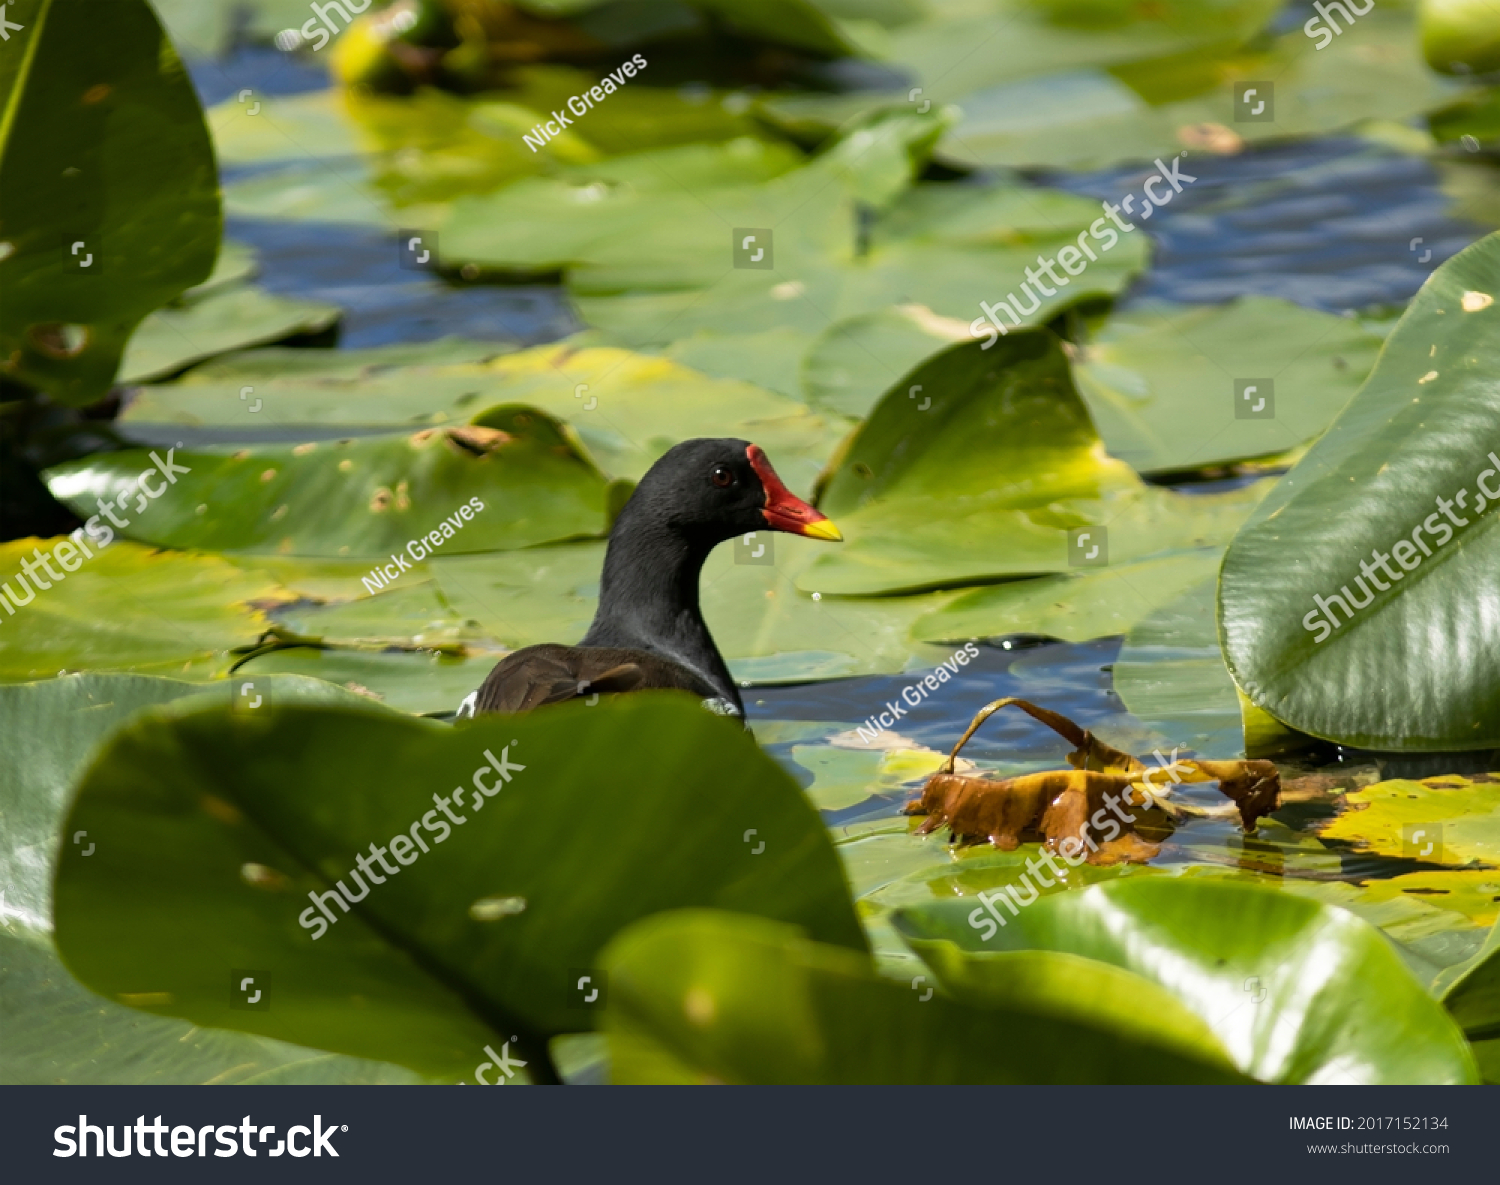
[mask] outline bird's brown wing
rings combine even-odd
[[[492,671],[478,691],[475,714],[528,712],[535,707],[599,693],[625,692],[641,686],[648,679],[644,663],[652,660],[652,656],[619,650],[572,647],[549,644],[525,648],[505,657]]]

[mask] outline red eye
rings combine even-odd
[[[711,474],[711,480],[716,487],[726,488],[732,485],[735,479],[730,469],[720,464],[714,468]]]

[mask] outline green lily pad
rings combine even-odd
[[[1110,565],[1223,544],[1266,492],[1263,484],[1224,494],[1184,495],[1146,486],[1127,465],[1107,457],[1076,390],[1060,343],[1048,332],[1010,334],[989,353],[977,342],[951,346],[899,381],[842,450],[819,505],[838,520],[848,542],[800,575],[797,587],[826,593],[867,595],[1069,571],[1081,531]],[[1097,563],[1099,555],[1080,551],[1080,562]]]
[[[287,28],[299,28],[309,14],[305,0],[150,0],[181,53],[202,58],[215,58],[230,50],[237,36],[247,36],[269,45],[275,33]]]
[[[307,646],[272,650],[250,659],[237,669],[236,676],[257,677],[264,674],[300,675],[332,683],[400,712],[418,715],[454,713],[464,698],[479,687],[501,656],[491,653],[453,655],[435,650],[374,650],[333,645],[330,649]]]
[[[979,302],[1003,299],[1041,254],[1077,239],[1103,212],[1089,199],[1012,183],[969,186],[903,182],[924,158],[922,146],[940,124],[927,118],[893,117],[850,132],[822,156],[797,168],[784,149],[745,140],[711,148],[684,148],[620,158],[555,179],[522,181],[492,195],[460,201],[444,231],[444,256],[515,274],[562,272],[585,320],[630,346],[662,345],[699,331],[757,333],[784,327],[810,333],[892,305],[919,305],[969,326],[980,313]],[[1024,316],[1024,324],[1040,323],[1071,303],[1118,292],[1142,266],[1148,249],[1142,236],[1128,236]],[[737,265],[732,229],[772,231],[771,239],[746,245]],[[888,163],[877,171],[861,171],[870,152]],[[770,254],[756,262],[751,247]]]
[[[617,1083],[1068,1083],[1225,1082],[1237,1080],[1222,1050],[1195,1017],[1134,976],[1089,960],[1038,952],[1012,958],[1009,978],[975,991],[935,994],[926,975],[909,983],[878,977],[869,958],[815,942],[791,926],[714,911],[681,911],[641,921],[617,937],[604,954],[613,996],[605,1020],[613,1081]],[[1123,1006],[1142,991],[1151,997],[1154,1024]]]
[[[1133,159],[1148,161],[1193,148],[1207,124],[1215,143],[1233,136],[1244,142],[1328,134],[1364,120],[1405,121],[1439,104],[1455,90],[1428,71],[1416,49],[1411,14],[1383,6],[1368,13],[1340,36],[1339,52],[1322,54],[1300,26],[1285,32],[1266,51],[1252,47],[1225,54],[1206,55],[1190,50],[1104,69],[1069,70],[974,91],[960,99],[966,117],[939,148],[940,158],[962,165],[1093,168]],[[1269,79],[1275,83],[1274,118],[1268,122],[1237,118],[1235,82]]]
[[[555,64],[520,68],[513,87],[467,99],[424,87],[409,97],[378,95],[342,88],[291,96],[250,95],[226,100],[207,113],[220,159],[226,163],[276,166],[232,181],[225,191],[230,212],[241,215],[389,225],[398,210],[408,226],[441,218],[449,205],[461,195],[488,193],[523,177],[543,175],[617,154],[690,143],[710,143],[764,134],[748,115],[749,99],[737,93],[682,91],[633,84],[612,96],[607,119],[580,120],[534,152],[522,138],[598,80],[596,75]]]
[[[1461,865],[1477,863],[1493,868],[1500,867],[1500,773],[1468,777],[1449,775],[1417,781],[1398,779],[1385,781],[1345,795],[1350,808],[1323,827],[1320,833],[1325,839],[1341,840],[1383,855],[1401,856],[1433,864]]]
[[[792,326],[780,326],[763,332],[741,334],[712,332],[702,329],[661,349],[665,356],[703,373],[717,377],[743,379],[766,389],[800,400],[804,398],[803,358],[814,337]],[[820,403],[808,392],[808,401],[816,406]],[[823,405],[824,409],[839,415],[843,413]]]
[[[876,673],[896,673],[914,665],[933,665],[948,654],[910,641],[908,634],[913,620],[946,603],[952,594],[870,599],[816,598],[798,590],[797,581],[825,544],[795,537],[767,536],[774,564],[737,563],[732,545],[722,546],[709,555],[700,580],[702,612],[735,678],[748,683],[801,682]],[[574,643],[586,632],[595,610],[605,545],[596,543],[432,561],[432,573],[448,602],[465,618],[476,621],[486,633],[511,647],[544,642]]]
[[[72,783],[92,750],[110,731],[142,708],[194,695],[210,695],[227,704],[227,692],[170,680],[136,676],[89,674],[24,685],[0,686],[0,730],[16,741],[0,753],[0,816],[7,822],[0,850],[0,984],[0,1020],[6,1031],[0,1078],[6,1084],[99,1083],[413,1083],[419,1079],[399,1067],[334,1056],[254,1036],[199,1028],[175,1019],[150,1017],[89,993],[66,973],[52,948],[50,886],[54,852],[63,843],[62,821]],[[272,684],[278,700],[339,698],[338,691],[305,681],[278,679]],[[103,838],[77,836],[78,851]]]
[[[895,53],[934,71],[923,83],[921,101],[955,108],[962,114],[937,148],[937,160],[959,168],[1092,168],[1185,155],[1182,172],[1191,176],[1193,152],[1237,152],[1246,144],[1291,137],[1324,135],[1367,122],[1403,124],[1457,96],[1459,87],[1429,71],[1418,49],[1412,12],[1380,4],[1338,37],[1338,52],[1318,52],[1320,44],[1297,24],[1272,40],[1238,44],[1253,27],[1253,17],[1235,32],[1226,21],[1217,39],[1211,26],[1218,15],[1207,5],[1195,5],[1206,38],[1195,46],[1190,35],[1136,51],[1112,29],[1080,51],[1069,45],[1050,58],[1038,52],[1014,67],[999,52],[972,53],[981,31],[955,23],[900,31]],[[778,98],[761,103],[762,115],[781,128],[807,139],[883,110],[910,110],[913,99],[906,88],[894,92]],[[1271,117],[1246,118],[1236,109],[1236,86],[1254,86],[1259,80],[1275,83]],[[987,48],[1007,43],[1025,53],[1015,22],[990,33]],[[1158,29],[1170,37],[1182,20],[1169,18]]]
[[[244,429],[263,424],[269,431],[296,424],[410,428],[464,423],[503,426],[488,409],[497,404],[526,404],[565,422],[609,475],[637,480],[671,445],[696,436],[740,435],[762,445],[783,479],[793,488],[810,487],[846,431],[845,422],[814,413],[804,404],[733,378],[712,378],[669,359],[612,348],[582,348],[559,344],[507,353],[491,348],[489,360],[443,365],[404,365],[387,352],[354,352],[346,368],[318,359],[282,373],[264,373],[277,362],[253,362],[143,391],[124,417],[126,423],[171,423]],[[282,351],[321,355],[325,351]]]
[[[223,228],[215,165],[201,109],[186,72],[146,0],[121,0],[102,6],[87,0],[38,0],[19,24],[13,20],[0,62],[0,202],[6,211],[0,248],[0,355],[3,373],[70,405],[88,405],[106,394],[132,332],[144,316],[210,275]]]
[[[1443,1002],[1474,1046],[1474,1051],[1486,1081],[1493,1084],[1500,1080],[1500,923],[1496,923],[1479,952],[1454,975],[1438,981]]]
[[[1500,394],[1490,376],[1500,362],[1500,308],[1495,301],[1500,234],[1492,234],[1446,262],[1430,277],[1393,331],[1369,380],[1332,426],[1274,490],[1232,542],[1224,560],[1219,597],[1220,632],[1230,671],[1247,696],[1275,718],[1314,736],[1369,749],[1432,751],[1500,746],[1500,617],[1489,611],[1500,552],[1500,437],[1494,433]]]
[[[968,323],[936,315],[924,306],[906,305],[851,318],[825,330],[805,353],[801,378],[810,404],[851,417],[865,418],[892,385],[934,353],[956,342],[972,341]],[[920,392],[909,392],[909,397],[918,397]]]
[[[1110,453],[1144,473],[1183,471],[1286,452],[1319,436],[1364,383],[1383,341],[1353,321],[1272,298],[1251,296],[1218,308],[1142,304],[1112,315],[1073,359],[1076,384]]]
[[[459,730],[374,709],[272,707],[270,714],[203,709],[149,714],[117,734],[83,777],[65,826],[105,840],[87,860],[64,847],[55,884],[57,945],[69,969],[90,988],[147,1011],[395,1062],[450,1081],[471,1071],[486,1044],[510,1041],[534,1078],[548,1076],[542,1042],[547,1035],[590,1028],[595,1017],[579,1000],[573,983],[608,939],[631,920],[665,909],[699,906],[737,909],[804,926],[822,939],[861,951],[866,948],[836,858],[815,812],[792,782],[737,724],[711,715],[686,696],[644,693],[507,719],[483,718]],[[270,972],[274,1004],[267,1012],[234,1008],[230,975],[242,967]],[[423,843],[390,841],[399,866],[365,880],[354,873],[355,857],[374,841],[419,830]],[[339,881],[366,894],[328,923],[307,898]],[[626,795],[599,793],[640,762],[655,772]],[[448,823],[435,798],[453,786]]]
[[[1078,575],[1041,577],[972,590],[915,622],[912,637],[927,642],[973,640],[1015,634],[1034,634],[1076,642],[1128,632],[1147,616],[1185,591],[1215,577],[1222,552],[1217,549],[1204,549],[1136,563],[1083,572]]]
[[[1012,915],[1001,905],[994,907],[1007,924],[998,927],[975,899],[946,901],[899,913],[896,924],[940,974],[959,958],[999,960],[998,951],[1045,950],[1070,953],[1121,967],[1164,987],[1211,1026],[1240,1070],[1269,1083],[1462,1083],[1478,1081],[1472,1055],[1456,1025],[1403,966],[1398,955],[1376,930],[1341,910],[1272,890],[1208,882],[1143,878],[1048,897]]]
[[[161,545],[309,556],[388,556],[403,552],[414,562],[439,548],[458,553],[523,547],[603,531],[606,480],[561,424],[532,408],[512,404],[486,413],[487,426],[428,429],[410,435],[368,436],[329,442],[180,451],[166,462],[192,471],[173,475],[172,494],[152,504],[134,483],[142,469],[157,473],[145,449],[96,455],[51,469],[46,476],[55,497],[85,513],[104,497],[139,513],[126,527],[132,536]],[[406,568],[392,559],[385,578],[393,579]],[[371,593],[386,583],[376,576]]]
[[[242,570],[215,556],[159,552],[132,542],[117,540],[82,561],[78,552],[64,552],[53,564],[61,568],[65,556],[79,569],[44,590],[34,588],[34,600],[18,608],[15,616],[0,617],[0,683],[49,678],[67,670],[125,670],[213,678],[230,665],[229,647],[251,643],[270,625],[262,610],[291,597],[263,573]],[[6,597],[22,590],[21,562],[55,554],[61,541],[32,538],[0,544],[0,565]]]
[[[826,744],[794,744],[790,752],[791,759],[815,776],[805,792],[821,811],[838,811],[876,796],[890,796],[933,774],[946,758],[945,754],[922,748],[852,749]]]
[[[1144,8],[1133,0],[1001,0],[981,6],[938,6],[925,21],[908,25],[892,34],[890,54],[923,86],[922,94],[936,102],[952,102],[998,82],[1055,71],[1155,59],[1186,53],[1203,54],[1235,47],[1262,29],[1279,8],[1274,0],[1169,0]]]
[[[199,297],[190,295],[178,304],[161,308],[150,314],[135,331],[120,367],[119,382],[142,382],[164,377],[207,358],[256,345],[275,342],[298,335],[323,333],[338,323],[342,313],[336,306],[273,295],[253,285],[216,286]]]

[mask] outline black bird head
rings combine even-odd
[[[761,448],[744,440],[732,438],[698,438],[679,443],[662,456],[644,476],[630,499],[630,517],[664,526],[703,548],[740,535],[767,529],[838,542],[843,537],[829,518],[791,493],[780,480]]]

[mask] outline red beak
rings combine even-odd
[[[843,536],[828,517],[792,494],[783,484],[760,447],[752,444],[747,449],[748,460],[767,493],[763,514],[768,526],[779,531],[830,541],[841,541]]]

